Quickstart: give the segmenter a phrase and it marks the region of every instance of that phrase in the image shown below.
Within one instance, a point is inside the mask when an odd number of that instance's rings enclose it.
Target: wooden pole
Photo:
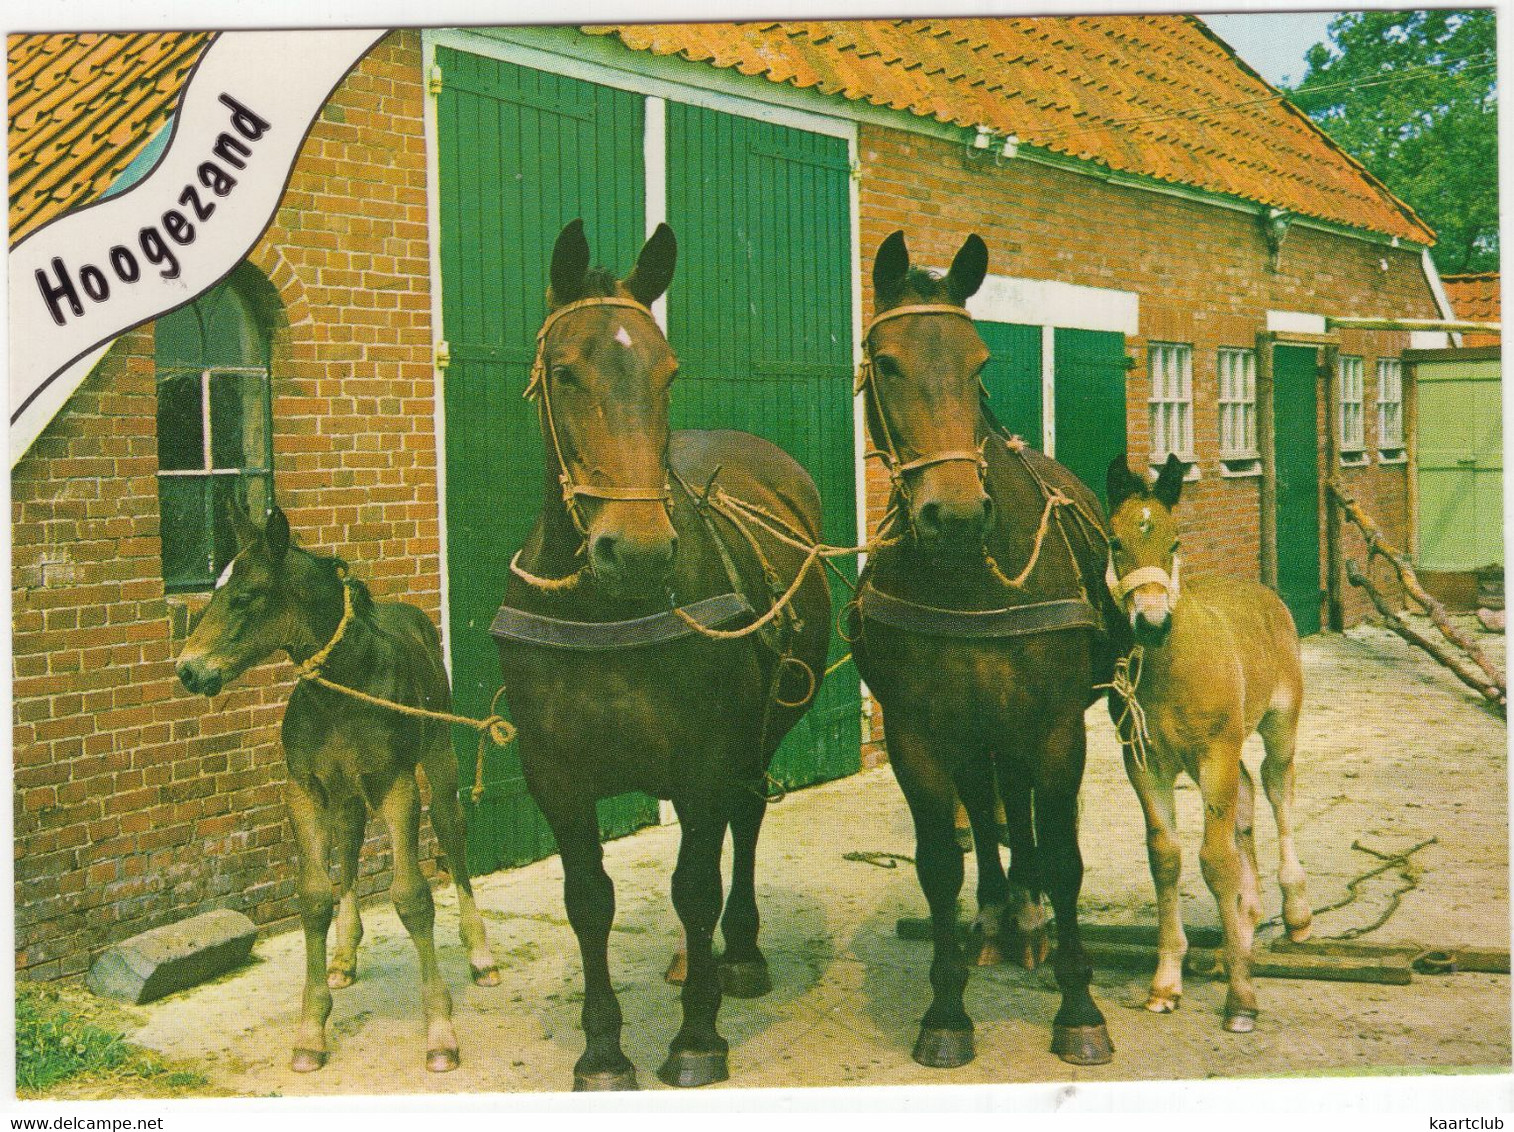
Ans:
[[[1326,488],[1336,506],[1361,530],[1366,540],[1369,564],[1373,555],[1380,555],[1392,565],[1406,593],[1425,609],[1445,639],[1462,650],[1486,677],[1486,683],[1498,691],[1496,701],[1502,704],[1506,699],[1506,678],[1473,640],[1456,627],[1442,604],[1424,590],[1407,557],[1400,549],[1387,541],[1378,527],[1340,483],[1332,478]],[[1368,580],[1363,576],[1362,582],[1351,577],[1352,584],[1361,586],[1382,612],[1386,609]],[[1486,692],[1483,685],[1473,685]]]
[[[1342,541],[1342,524],[1338,508],[1334,506],[1328,492],[1324,492],[1326,539],[1326,621],[1328,629],[1339,632],[1344,628],[1342,581],[1344,575]],[[1334,477],[1341,465],[1340,383],[1338,379],[1339,347],[1333,344],[1324,346],[1320,369],[1325,389],[1325,416],[1327,469],[1321,480],[1327,481]]]
[[[1258,444],[1261,455],[1261,478],[1259,492],[1259,551],[1261,582],[1273,589],[1277,589],[1276,470],[1276,453],[1273,360],[1274,339],[1269,332],[1261,332],[1256,337],[1256,388],[1258,423]]]
[[[1403,399],[1405,456],[1407,528],[1405,549],[1408,554],[1417,554],[1420,546],[1419,480],[1418,473],[1419,419],[1418,364],[1412,361],[1404,365]]]
[[[1327,330],[1346,329],[1392,331],[1427,331],[1501,333],[1501,323],[1493,321],[1374,318],[1364,317],[1326,317]]]
[[[1411,644],[1425,651],[1447,668],[1463,682],[1486,697],[1502,712],[1506,712],[1506,690],[1474,672],[1468,671],[1461,662],[1461,658],[1438,643],[1415,630],[1389,605],[1383,596],[1354,562],[1347,562],[1347,573],[1351,584],[1361,587],[1384,619],[1389,628]]]

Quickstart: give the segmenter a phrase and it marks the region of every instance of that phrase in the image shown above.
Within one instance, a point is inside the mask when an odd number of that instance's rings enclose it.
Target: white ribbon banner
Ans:
[[[70,212],[29,235],[9,252],[10,461],[13,467],[119,335],[201,296],[234,269],[257,243],[274,216],[306,134],[336,85],[385,32],[372,30],[222,32],[208,45],[190,76],[177,107],[170,144],[148,176],[125,192]]]

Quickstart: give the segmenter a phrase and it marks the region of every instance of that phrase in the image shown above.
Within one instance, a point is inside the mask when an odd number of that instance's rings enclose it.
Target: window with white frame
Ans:
[[[1358,463],[1365,460],[1364,399],[1364,361],[1360,356],[1341,355],[1338,361],[1339,416],[1339,436],[1342,463]]]
[[[270,361],[271,321],[257,300],[251,284],[252,269],[246,268],[197,300],[155,321],[155,366],[157,373],[158,482],[164,583],[167,593],[210,590],[220,572],[237,551],[229,507],[265,514],[272,501],[273,484]]]
[[[1404,456],[1402,370],[1400,359],[1384,358],[1377,361],[1377,395],[1376,408],[1379,457],[1384,460],[1394,460]]]
[[[1192,372],[1192,347],[1185,344],[1152,343],[1147,347],[1151,386],[1150,398],[1151,462],[1160,463],[1170,452],[1189,462],[1194,459]]]
[[[1218,352],[1220,457],[1228,463],[1252,463],[1258,461],[1256,390],[1256,358],[1254,349],[1222,348]]]

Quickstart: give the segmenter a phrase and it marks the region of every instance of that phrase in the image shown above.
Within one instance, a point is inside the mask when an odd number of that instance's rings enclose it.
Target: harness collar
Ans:
[[[559,465],[564,505],[576,529],[587,539],[587,525],[578,501],[580,496],[616,502],[659,502],[670,512],[673,504],[671,486],[665,479],[661,489],[636,487],[602,486],[579,482],[575,477],[562,447],[551,404],[545,364],[545,342],[550,331],[565,315],[592,307],[622,307],[637,310],[653,319],[650,309],[636,300],[617,296],[602,296],[582,299],[566,304],[548,315],[537,334],[536,351],[528,384],[522,396],[529,400],[538,400],[546,432],[550,440]]]

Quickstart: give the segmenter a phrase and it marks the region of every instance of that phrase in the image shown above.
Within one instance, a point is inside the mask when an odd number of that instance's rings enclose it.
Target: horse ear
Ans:
[[[677,241],[672,229],[665,223],[660,223],[639,254],[635,267],[622,283],[636,301],[650,307],[667,289],[673,278],[677,256]]]
[[[286,555],[290,544],[290,528],[287,518],[279,507],[275,504],[269,514],[263,533],[266,544],[271,557],[275,564],[281,563]]]
[[[1153,489],[1153,493],[1157,500],[1170,510],[1178,504],[1188,464],[1174,454],[1170,454],[1161,469]]]
[[[890,234],[881,244],[874,261],[873,278],[876,306],[892,302],[902,290],[910,265],[910,259],[902,230]]]
[[[976,234],[970,234],[956,255],[946,279],[948,294],[954,303],[961,305],[979,289],[987,273],[988,263],[988,252],[985,242]]]
[[[560,233],[554,246],[550,268],[551,288],[549,294],[549,304],[556,306],[570,302],[580,297],[584,278],[590,264],[590,249],[584,233],[582,219],[574,219],[567,224]]]
[[[1131,472],[1128,465],[1128,452],[1122,452],[1109,463],[1106,475],[1106,489],[1109,511],[1112,515],[1126,499],[1143,491],[1146,482]]]

